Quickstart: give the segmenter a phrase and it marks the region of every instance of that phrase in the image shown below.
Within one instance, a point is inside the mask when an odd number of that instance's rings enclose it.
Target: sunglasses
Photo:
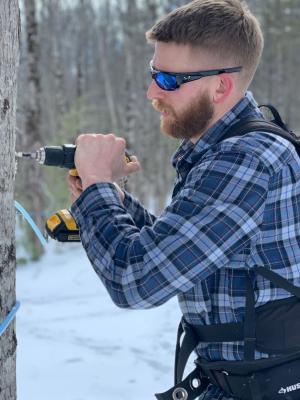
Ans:
[[[152,79],[154,79],[157,85],[162,89],[166,91],[173,91],[178,89],[182,84],[201,79],[202,77],[217,75],[225,73],[229,73],[240,72],[242,68],[242,66],[237,67],[209,70],[194,72],[187,72],[177,73],[169,72],[158,70],[153,66],[153,59],[150,62],[150,71]]]

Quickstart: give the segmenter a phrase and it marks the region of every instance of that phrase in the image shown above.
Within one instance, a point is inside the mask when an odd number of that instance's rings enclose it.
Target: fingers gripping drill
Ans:
[[[76,169],[74,160],[75,158],[76,145],[70,144],[65,144],[61,146],[45,146],[34,152],[28,153],[20,152],[16,152],[16,157],[32,159],[42,165],[59,167],[68,169],[71,176],[79,177]],[[50,237],[61,242],[79,242],[80,240],[79,229],[70,211],[65,209],[56,212],[47,219],[45,226],[47,232]],[[125,155],[126,162],[130,162],[131,160],[130,156],[126,150]]]

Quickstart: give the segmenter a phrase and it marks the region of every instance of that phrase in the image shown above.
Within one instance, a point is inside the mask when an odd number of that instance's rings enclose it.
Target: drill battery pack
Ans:
[[[51,238],[56,240],[60,242],[79,242],[81,241],[78,228],[74,218],[69,210],[64,209],[58,211],[50,216],[47,221],[45,227],[48,234]]]

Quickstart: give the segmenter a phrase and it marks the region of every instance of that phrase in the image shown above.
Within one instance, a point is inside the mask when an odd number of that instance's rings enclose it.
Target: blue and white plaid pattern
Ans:
[[[182,312],[188,322],[192,324],[205,325],[244,321],[246,270],[251,270],[255,266],[264,266],[275,271],[300,287],[300,172],[298,156],[293,146],[287,141],[272,134],[259,132],[218,142],[230,125],[238,119],[253,116],[262,116],[250,91],[194,145],[189,141],[183,141],[173,157],[172,163],[178,173],[171,202],[157,219],[148,213],[141,204],[127,193],[123,205],[113,184],[101,183],[88,187],[72,206],[72,212],[80,228],[82,243],[93,266],[115,303],[120,307],[142,309],[159,306],[177,294]],[[197,354],[211,360],[243,360],[243,342],[229,343],[201,343],[197,349]],[[288,297],[288,293],[252,272],[255,287],[257,307],[272,300]],[[212,387],[201,398],[207,400],[228,398],[218,388]],[[256,358],[267,357],[263,353],[256,352]]]

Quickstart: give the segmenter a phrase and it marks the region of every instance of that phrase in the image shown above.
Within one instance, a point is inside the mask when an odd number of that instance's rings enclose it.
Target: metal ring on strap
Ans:
[[[188,398],[188,393],[184,388],[180,387],[178,387],[173,391],[172,396],[173,400],[187,400]]]

